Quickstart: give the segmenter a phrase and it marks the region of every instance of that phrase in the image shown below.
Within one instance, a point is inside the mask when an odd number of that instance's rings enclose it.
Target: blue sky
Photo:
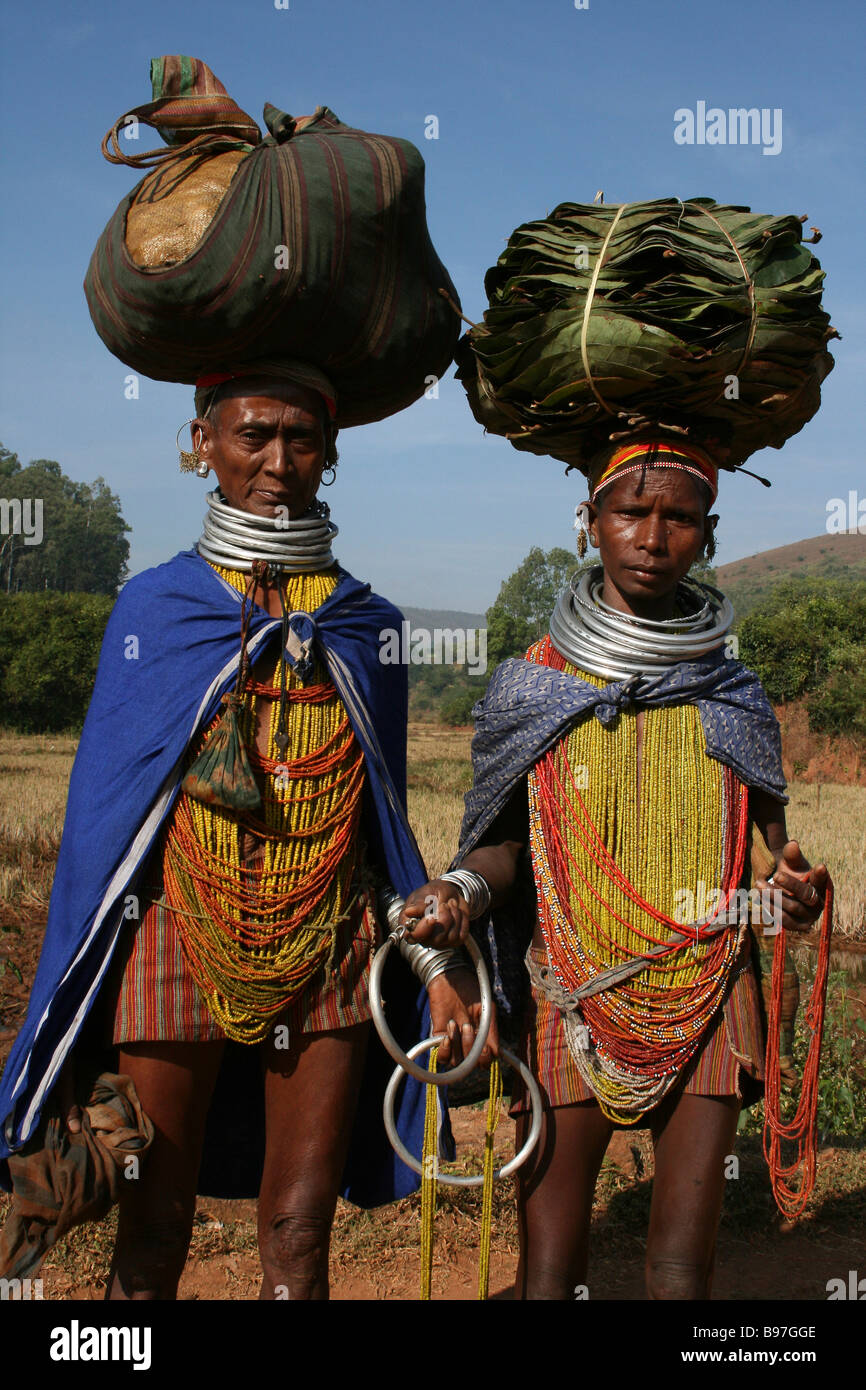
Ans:
[[[0,121],[5,213],[0,224],[0,439],[23,458],[53,457],[76,479],[107,478],[132,528],[132,571],[157,563],[198,538],[206,483],[178,474],[174,432],[192,412],[190,388],[142,380],[139,400],[124,399],[125,367],[108,353],[92,329],[81,285],[93,245],[116,205],[136,180],[135,171],[104,162],[98,145],[117,116],[150,98],[150,57],[185,52],[206,60],[237,102],[260,122],[265,100],[298,115],[325,103],[349,124],[412,139],[426,158],[429,225],[470,318],[482,317],[484,274],[513,228],[567,200],[590,202],[600,188],[608,202],[703,194],[768,213],[805,213],[825,234],[817,253],[827,273],[825,302],[841,335],[820,413],[781,450],[756,454],[749,466],[773,479],[771,492],[745,477],[722,477],[718,559],[721,563],[824,531],[827,499],[864,486],[861,437],[864,353],[863,157],[863,6],[854,0],[726,0],[592,0],[580,11],[571,0],[366,0],[293,0],[281,11],[269,0],[152,0],[140,6],[97,3],[6,3],[0,64]],[[342,433],[339,479],[329,493],[342,563],[397,602],[483,611],[532,544],[573,546],[572,512],[583,491],[555,460],[519,455],[503,440],[483,436],[450,372],[437,400],[424,400],[388,421]],[[703,100],[708,106],[782,108],[782,150],[767,157],[758,146],[685,146],[674,143],[674,112]],[[439,118],[439,140],[425,140],[425,117]]]

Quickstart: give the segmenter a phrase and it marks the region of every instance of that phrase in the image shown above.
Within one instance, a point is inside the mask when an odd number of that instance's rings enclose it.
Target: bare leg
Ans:
[[[301,1035],[290,1050],[276,1050],[269,1041],[265,1046],[266,1156],[258,1210],[259,1249],[264,1273],[260,1298],[327,1299],[330,1232],[356,1108],[370,1025],[364,1023],[336,1031]]]
[[[121,1047],[118,1071],[131,1076],[144,1110],[155,1125],[154,1141],[138,1177],[125,1185],[119,1209],[118,1231],[106,1297],[113,1300],[173,1299],[187,1257],[195,1205],[196,1187],[207,1115],[224,1048],[222,1041],[196,1043],[166,1042],[127,1043]]]
[[[518,1174],[518,1214],[521,1251],[515,1286],[516,1297],[531,1300],[573,1300],[575,1286],[586,1282],[589,1233],[595,1185],[613,1127],[594,1101],[546,1110],[539,1145]],[[518,1116],[517,1143],[522,1143],[528,1127],[528,1117]]]
[[[705,1299],[710,1297],[716,1235],[725,1186],[724,1163],[733,1146],[741,1101],[735,1096],[712,1097],[681,1093],[673,1104],[661,1106],[652,1127],[655,1156],[655,1171],[646,1258],[647,1291],[649,1299]]]

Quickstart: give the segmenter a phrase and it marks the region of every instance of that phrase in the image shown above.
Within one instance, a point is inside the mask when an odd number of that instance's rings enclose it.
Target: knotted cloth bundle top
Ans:
[[[11,1212],[0,1235],[0,1277],[23,1279],[34,1275],[51,1247],[82,1222],[101,1220],[119,1199],[128,1158],[140,1161],[151,1146],[154,1132],[152,1122],[142,1109],[133,1082],[129,1076],[103,1073],[77,1097],[83,1102],[81,1132],[70,1134],[56,1091],[40,1128],[23,1148],[8,1157],[14,1197]]]
[[[97,243],[84,283],[93,324],[108,348],[133,370],[158,379],[194,383],[204,374],[267,357],[293,357],[315,362],[338,387],[340,428],[382,419],[412,404],[449,367],[459,334],[459,298],[428,234],[424,191],[425,167],[420,151],[408,139],[352,128],[322,104],[309,116],[296,117],[267,102],[262,112],[266,134],[232,101],[205,63],[186,55],[171,55],[151,61],[152,101],[125,111],[106,136],[102,152],[114,163],[151,171],[121,201]],[[139,124],[154,126],[168,148],[134,153]]]

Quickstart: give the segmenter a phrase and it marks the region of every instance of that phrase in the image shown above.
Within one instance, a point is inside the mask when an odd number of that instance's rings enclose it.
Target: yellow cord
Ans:
[[[438,1167],[438,1087],[429,1084],[426,1088],[426,1101],[422,1161],[421,1204],[421,1301],[431,1300],[435,1211],[436,1207]],[[500,1118],[503,1095],[503,1086],[500,1064],[495,1058],[490,1069],[490,1082],[486,1120],[483,1170],[478,1299],[487,1300],[489,1291],[490,1252],[492,1233],[492,1206],[494,1182],[494,1137]],[[438,1048],[432,1048],[429,1069],[435,1073]]]
[[[438,1151],[437,1121],[438,1117],[438,1088],[434,1085],[427,1085],[422,1158],[421,1207],[421,1282],[420,1299],[428,1302],[431,1298],[434,1227],[437,1191]],[[438,1051],[438,1045],[430,1050],[429,1070],[435,1073]]]
[[[492,1208],[494,1181],[494,1137],[500,1116],[503,1091],[501,1069],[498,1060],[494,1059],[490,1069],[490,1085],[486,1121],[483,1173],[478,1296],[479,1301],[487,1300],[489,1291],[490,1252],[492,1233]]]

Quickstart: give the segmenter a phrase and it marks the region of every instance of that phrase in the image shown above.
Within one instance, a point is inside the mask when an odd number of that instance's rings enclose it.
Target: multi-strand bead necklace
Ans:
[[[164,861],[166,901],[172,908],[187,962],[217,1021],[229,1037],[252,1044],[267,1035],[276,1017],[291,1003],[333,954],[336,929],[351,907],[364,774],[363,756],[335,687],[318,667],[304,686],[289,670],[284,701],[287,745],[281,748],[280,687],[248,678],[238,719],[243,742],[263,793],[260,812],[240,811],[207,804],[181,791],[167,832]],[[288,608],[312,613],[332,594],[338,580],[335,568],[283,577]],[[261,701],[270,703],[267,755],[258,752],[255,739]],[[249,587],[249,574],[214,565],[218,573],[242,594]],[[257,853],[243,855],[251,834]],[[190,750],[193,762],[202,745]]]
[[[611,967],[636,959],[684,930],[690,940],[673,945],[632,977],[581,1000],[579,1013],[566,1014],[567,1031],[577,1064],[606,1114],[619,1123],[632,1123],[670,1088],[694,1051],[723,996],[739,940],[736,928],[709,935],[687,931],[695,916],[681,912],[682,903],[700,901],[700,884],[727,892],[739,886],[744,863],[748,817],[747,790],[731,771],[706,756],[698,709],[692,704],[645,710],[639,770],[635,713],[623,711],[612,729],[589,716],[537,762],[529,778],[530,838],[537,888],[539,917],[553,974],[569,994]],[[603,686],[606,681],[569,665],[546,638],[528,653],[530,658]]]

